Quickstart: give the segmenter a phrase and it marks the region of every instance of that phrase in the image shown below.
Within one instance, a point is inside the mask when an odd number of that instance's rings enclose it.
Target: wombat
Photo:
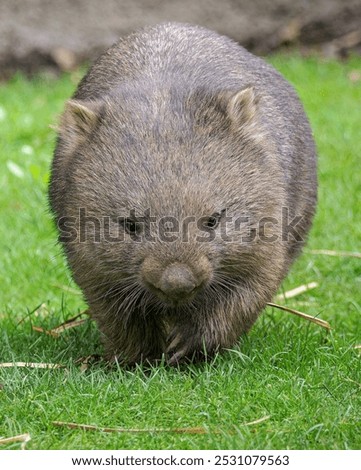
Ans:
[[[66,256],[74,278],[82,290],[101,332],[107,358],[128,364],[165,359],[170,364],[207,357],[236,343],[242,333],[247,332],[275,293],[305,241],[313,218],[317,197],[316,152],[309,124],[299,100],[291,85],[269,65],[230,39],[198,26],[174,23],[165,23],[135,32],[112,46],[94,63],[67,104],[60,122],[49,191],[50,201]]]

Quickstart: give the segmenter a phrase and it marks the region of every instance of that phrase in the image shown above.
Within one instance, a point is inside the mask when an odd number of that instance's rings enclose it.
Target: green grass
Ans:
[[[258,448],[281,449],[359,449],[361,444],[360,420],[361,408],[361,392],[360,355],[354,346],[361,343],[361,263],[355,258],[328,257],[304,252],[281,287],[286,290],[311,281],[318,281],[319,287],[287,302],[289,306],[323,318],[331,323],[333,330],[328,334],[321,328],[288,314],[268,308],[247,337],[240,338],[240,348],[218,357],[210,363],[173,369],[162,366],[151,369],[138,368],[132,371],[108,368],[99,363],[83,373],[75,362],[77,358],[101,351],[97,329],[91,322],[65,333],[57,339],[32,331],[32,326],[53,327],[86,308],[80,295],[67,291],[65,287],[75,288],[55,240],[56,236],[47,207],[46,190],[51,156],[54,145],[54,132],[47,126],[55,122],[66,98],[70,96],[79,78],[79,73],[56,80],[42,77],[29,81],[20,76],[0,85],[0,214],[0,261],[1,283],[0,316],[0,362],[21,361],[63,363],[66,369],[40,370],[21,368],[0,368],[0,436],[6,437],[28,432],[32,438],[27,447],[31,449],[175,449],[245,449]],[[361,68],[361,59],[355,57],[344,63],[308,58],[277,56],[269,59],[296,87],[309,114],[319,151],[319,207],[307,249],[360,250],[361,231],[360,216],[360,121],[361,85],[348,79],[350,72]],[[211,432],[204,435],[156,433],[140,434],[109,434],[53,427],[53,420],[67,421],[112,427],[163,428],[203,426]],[[243,424],[266,416],[270,418],[259,424],[248,426]],[[19,444],[12,444],[7,448],[19,448]]]

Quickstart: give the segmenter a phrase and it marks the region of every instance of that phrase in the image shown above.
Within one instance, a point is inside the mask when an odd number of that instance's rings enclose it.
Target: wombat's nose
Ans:
[[[178,263],[174,263],[166,268],[163,273],[161,279],[160,283],[160,287],[161,291],[169,297],[178,299],[183,297],[187,297],[195,288],[197,285],[196,280],[191,270],[187,266]]]

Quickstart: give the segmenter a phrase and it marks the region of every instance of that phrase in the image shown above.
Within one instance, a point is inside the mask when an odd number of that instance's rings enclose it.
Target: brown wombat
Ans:
[[[159,359],[163,353],[170,364],[210,354],[235,344],[241,333],[248,330],[276,291],[304,242],[314,214],[317,188],[315,148],[307,118],[293,88],[270,66],[231,40],[201,27],[175,23],[166,23],[144,29],[120,40],[100,57],[80,83],[61,119],[50,184],[50,200],[67,258],[75,280],[82,289],[103,337],[107,358],[126,364]]]

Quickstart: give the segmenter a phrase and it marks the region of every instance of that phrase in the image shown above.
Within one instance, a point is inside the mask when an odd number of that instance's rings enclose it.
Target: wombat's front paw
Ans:
[[[167,363],[172,366],[174,366],[182,363],[203,361],[214,355],[218,349],[218,345],[211,341],[207,340],[207,335],[202,335],[199,331],[195,332],[192,332],[186,329],[182,330],[178,328],[175,328],[170,334],[167,341],[168,345],[166,353],[167,355]]]

